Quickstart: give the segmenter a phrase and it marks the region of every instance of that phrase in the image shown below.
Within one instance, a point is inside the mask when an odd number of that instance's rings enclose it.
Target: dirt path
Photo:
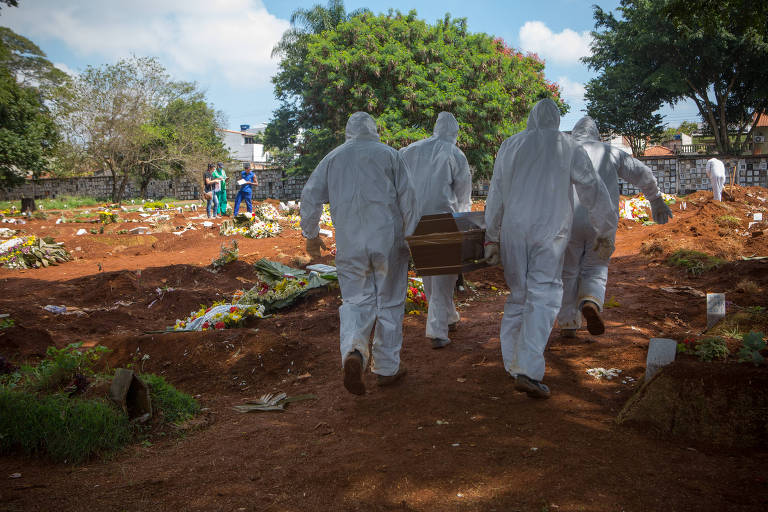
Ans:
[[[649,238],[683,245],[679,233],[696,226],[704,235],[690,238],[703,248],[723,237],[707,230],[695,203],[666,226],[645,227],[622,221],[606,294],[620,304],[606,311],[607,334],[598,338],[561,339],[554,332],[547,353],[547,382],[554,392],[551,401],[534,401],[514,391],[502,367],[498,334],[505,289],[500,269],[475,271],[466,278],[477,285],[477,293],[462,295],[462,323],[450,347],[431,351],[421,316],[406,318],[402,360],[410,372],[401,385],[378,389],[369,375],[367,396],[353,397],[341,385],[338,339],[337,292],[310,297],[288,311],[260,322],[257,333],[250,329],[146,336],[143,331],[163,328],[201,304],[225,297],[255,278],[253,268],[241,261],[217,275],[202,268],[214,258],[222,241],[215,230],[198,230],[178,237],[169,233],[153,234],[151,244],[102,243],[96,239],[121,234],[77,237],[50,223],[30,226],[30,232],[60,230],[57,238],[81,247],[79,260],[59,267],[32,271],[0,271],[0,309],[18,319],[20,325],[0,337],[0,353],[21,357],[35,356],[51,341],[59,346],[78,339],[111,347],[111,366],[128,363],[136,353],[151,355],[143,369],[161,374],[187,392],[200,396],[208,426],[181,436],[156,436],[150,446],[132,446],[110,460],[69,467],[17,456],[0,458],[0,510],[18,511],[81,510],[307,510],[658,511],[760,511],[768,509],[768,451],[726,451],[694,443],[664,440],[613,423],[616,415],[643,375],[648,338],[702,332],[706,320],[703,300],[659,289],[675,283],[704,291],[725,291],[738,306],[768,305],[768,264],[757,261],[733,262],[699,278],[661,264],[664,252],[641,254],[641,244]],[[262,240],[237,239],[247,260],[265,256],[287,262],[303,254],[299,232],[287,230],[284,237]],[[238,414],[231,406],[269,391],[317,394],[317,400],[294,403],[283,413]],[[585,373],[589,367],[619,368],[635,382],[598,381]],[[63,304],[91,309],[85,316],[54,316],[40,309],[44,304]],[[752,293],[737,290],[737,280],[752,280],[764,292]],[[744,250],[768,254],[768,243],[756,237]],[[156,287],[174,287],[160,296]],[[702,209],[719,208],[702,200]],[[119,300],[131,304],[110,309]],[[22,479],[7,478],[20,471]]]

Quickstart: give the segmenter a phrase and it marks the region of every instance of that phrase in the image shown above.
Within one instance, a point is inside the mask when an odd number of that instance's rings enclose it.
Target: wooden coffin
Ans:
[[[483,245],[485,233],[484,211],[448,214],[423,215],[412,236],[406,237],[417,272],[420,276],[455,274],[488,266],[484,261],[484,249]]]

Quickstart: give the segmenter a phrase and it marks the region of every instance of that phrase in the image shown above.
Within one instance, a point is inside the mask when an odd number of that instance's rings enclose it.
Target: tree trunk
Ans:
[[[21,211],[24,212],[28,211],[33,212],[37,210],[34,197],[30,198],[26,198],[22,197],[21,200]]]
[[[114,199],[115,203],[121,204],[124,192],[127,185],[130,176],[126,173],[122,178],[116,197]]]

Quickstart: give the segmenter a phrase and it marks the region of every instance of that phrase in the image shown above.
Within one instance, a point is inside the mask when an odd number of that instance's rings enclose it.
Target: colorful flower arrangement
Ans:
[[[256,219],[249,224],[244,224],[238,225],[230,221],[225,221],[220,228],[220,235],[225,236],[230,236],[238,234],[250,238],[260,239],[265,238],[275,237],[279,235],[281,231],[281,227],[277,221],[264,221]]]
[[[619,216],[626,219],[633,220],[644,223],[648,223],[652,221],[647,210],[651,208],[650,202],[645,198],[643,194],[639,194],[639,195],[620,203]],[[661,195],[667,205],[676,203],[676,197],[673,195],[662,193]]]
[[[189,316],[183,320],[177,320],[173,328],[174,331],[195,331],[214,330],[230,328],[234,328],[242,326],[246,319],[253,317],[258,318],[264,318],[264,306],[256,304],[229,304],[223,301],[219,301],[214,303],[209,307],[202,306],[199,310],[191,312]]]
[[[328,226],[333,228],[333,225],[330,208],[330,204],[323,204],[323,211],[321,215],[320,223]]]
[[[260,219],[267,222],[277,222],[283,218],[278,211],[272,204],[268,203],[263,203],[256,205],[254,210],[254,214]]]
[[[423,287],[422,279],[409,277],[408,280],[408,284],[405,307],[405,312],[410,315],[419,315],[428,310],[428,305],[426,296]]]
[[[13,269],[20,269],[46,267],[68,261],[72,258],[63,247],[49,238],[41,239],[34,236],[13,237],[0,244],[0,266]]]
[[[300,230],[300,223],[301,219],[299,215],[297,214],[292,214],[287,217],[287,219],[291,228],[296,230]]]
[[[99,211],[98,213],[99,217],[99,221],[104,225],[112,223],[118,223],[118,214],[107,210],[104,211]]]

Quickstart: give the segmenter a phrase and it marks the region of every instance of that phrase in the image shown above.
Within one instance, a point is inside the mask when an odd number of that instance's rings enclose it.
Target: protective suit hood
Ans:
[[[379,141],[379,136],[377,132],[376,122],[367,112],[355,112],[348,120],[346,127],[346,140],[368,140]]]
[[[433,136],[439,139],[450,143],[454,145],[456,144],[459,130],[459,125],[455,117],[450,112],[440,112],[434,127]]]
[[[558,130],[560,122],[560,112],[555,102],[548,98],[536,103],[529,115],[527,125],[527,130],[544,129],[549,129]]]
[[[601,141],[599,131],[595,122],[590,116],[586,116],[578,120],[573,129],[571,134],[578,142]]]

